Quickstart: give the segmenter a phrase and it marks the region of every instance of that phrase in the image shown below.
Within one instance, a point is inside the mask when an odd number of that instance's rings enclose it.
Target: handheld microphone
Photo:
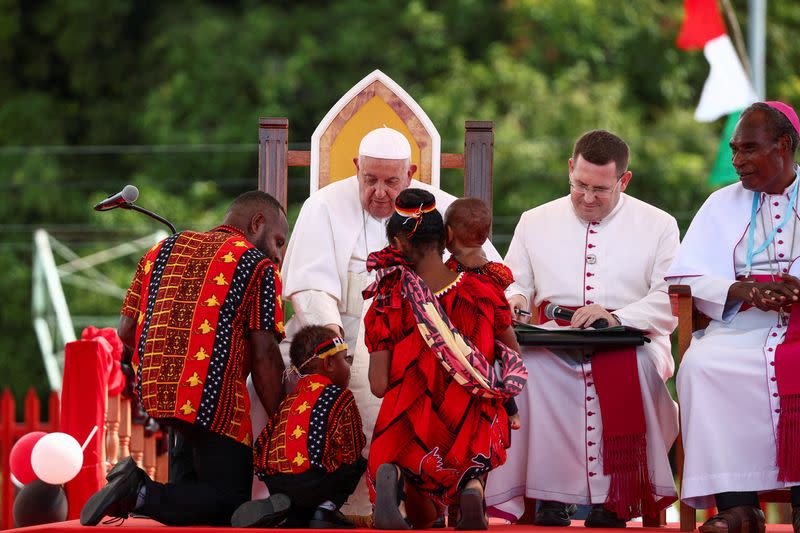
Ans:
[[[99,211],[105,211],[133,203],[138,198],[139,194],[138,188],[132,185],[126,185],[121,191],[113,195],[98,203],[94,206],[94,210]]]
[[[561,307],[553,303],[549,303],[545,308],[544,315],[551,320],[561,320],[570,322],[576,310]],[[607,319],[601,318],[592,323],[591,327],[598,329],[607,328],[609,325]]]

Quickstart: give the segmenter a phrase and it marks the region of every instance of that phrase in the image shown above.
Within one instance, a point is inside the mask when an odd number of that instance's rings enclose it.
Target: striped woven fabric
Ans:
[[[399,270],[401,279],[403,297],[409,301],[420,333],[446,370],[456,381],[473,395],[489,398],[510,398],[519,394],[527,382],[527,371],[519,354],[495,339],[495,358],[500,367],[499,372],[467,337],[463,336],[452,324],[431,290],[397,251],[388,248],[369,255],[367,269],[376,271],[376,279],[363,293],[365,299],[373,297],[377,292],[382,279]]]

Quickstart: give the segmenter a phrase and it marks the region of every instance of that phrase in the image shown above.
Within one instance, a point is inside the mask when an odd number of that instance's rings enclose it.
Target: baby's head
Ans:
[[[332,330],[326,327],[315,325],[303,327],[294,337],[290,347],[290,358],[292,366],[301,374],[320,374],[329,378],[333,383],[342,387],[347,387],[350,379],[350,363],[346,360],[347,350],[347,343]]]
[[[492,221],[491,212],[483,201],[477,198],[461,198],[453,202],[447,209],[445,213],[445,223],[447,234],[446,248],[452,253],[456,254],[465,248],[472,248],[481,247],[489,237]]]

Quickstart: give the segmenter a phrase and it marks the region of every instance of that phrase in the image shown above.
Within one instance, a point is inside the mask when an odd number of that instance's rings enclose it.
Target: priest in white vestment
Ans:
[[[369,254],[387,247],[386,224],[394,209],[394,200],[399,192],[409,187],[425,189],[434,194],[438,210],[442,213],[456,197],[412,178],[417,166],[411,164],[411,146],[401,132],[385,127],[370,131],[360,142],[358,157],[354,159],[357,175],[332,183],[312,194],[304,203],[292,232],[282,267],[283,297],[293,305],[294,315],[286,324],[286,340],[281,344],[288,367],[288,344],[296,331],[308,324],[324,325],[344,334],[352,362],[350,385],[362,418],[364,432],[369,441],[363,455],[369,454],[369,444],[381,401],[371,393],[368,378],[369,355],[364,342],[363,317],[370,304],[362,299],[362,292],[374,279],[374,273],[367,273],[366,262]],[[364,479],[344,507],[345,514],[369,515],[372,509]],[[500,256],[488,242],[484,249],[491,260],[500,260]]]
[[[504,261],[516,279],[506,292],[513,310],[527,310],[530,304],[541,310],[548,302],[577,309],[572,319],[572,327],[587,327],[602,317],[611,325],[624,325],[646,330],[651,342],[627,352],[627,373],[600,375],[602,353],[589,357],[523,346],[524,361],[529,373],[528,386],[517,398],[523,429],[516,433],[505,465],[489,474],[486,491],[487,503],[514,515],[522,514],[522,496],[543,501],[533,523],[541,525],[567,526],[575,504],[593,504],[586,525],[598,527],[624,527],[627,518],[666,507],[677,498],[667,454],[678,433],[677,409],[664,383],[674,373],[669,336],[676,324],[670,308],[664,276],[677,251],[679,235],[675,219],[663,211],[623,193],[633,175],[627,169],[629,149],[621,138],[599,129],[579,138],[568,166],[571,194],[523,213]],[[639,445],[640,473],[645,482],[639,488],[638,499],[617,489],[620,472],[603,453],[613,443],[604,426],[629,428]],[[612,400],[621,391],[636,410],[620,409],[615,418],[611,408],[601,412],[601,404]],[[632,456],[630,447],[623,455]]]
[[[696,308],[712,320],[706,329],[696,333],[679,367],[677,378],[685,456],[681,498],[694,508],[717,507],[720,512],[699,528],[704,532],[765,530],[756,492],[799,485],[800,477],[800,342],[795,341],[800,318],[796,305],[800,291],[800,276],[797,198],[798,190],[797,168],[794,162],[800,124],[792,108],[780,102],[756,103],[744,111],[730,141],[734,166],[741,181],[713,193],[699,210],[686,235],[668,277],[669,283],[690,285]],[[795,533],[800,525],[800,488],[791,488]]]

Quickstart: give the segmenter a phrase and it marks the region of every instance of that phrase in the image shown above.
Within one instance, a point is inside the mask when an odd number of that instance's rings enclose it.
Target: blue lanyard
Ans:
[[[787,207],[782,221],[766,238],[763,244],[757,249],[753,251],[755,237],[756,219],[759,207],[760,193],[754,191],[752,205],[750,226],[748,233],[746,267],[745,272],[748,277],[750,275],[752,262],[754,256],[762,252],[771,244],[779,230],[785,226],[792,214],[791,211],[794,206],[798,191],[798,183],[800,183],[800,168],[797,168],[794,183]]]

